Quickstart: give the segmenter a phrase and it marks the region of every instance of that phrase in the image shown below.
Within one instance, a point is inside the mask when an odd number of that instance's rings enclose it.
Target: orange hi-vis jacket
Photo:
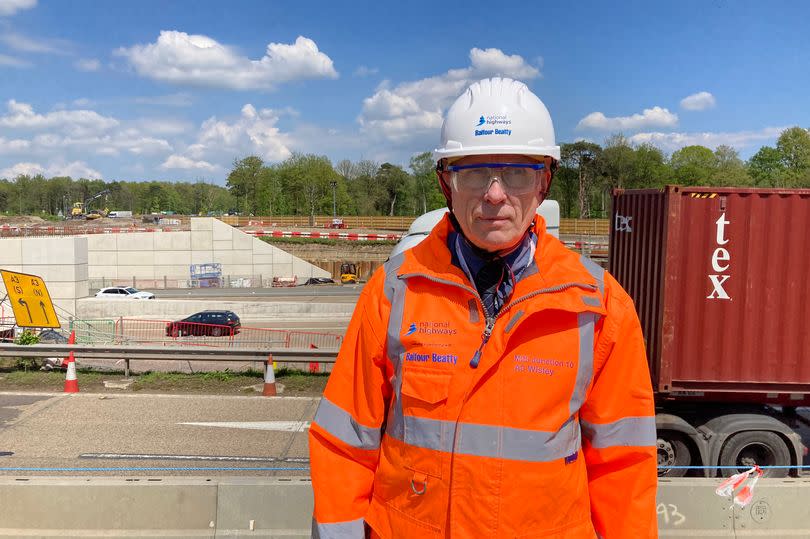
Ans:
[[[533,264],[524,271],[510,298],[494,319],[486,320],[481,300],[465,273],[453,264],[446,240],[452,226],[446,216],[425,241],[390,260],[372,276],[362,292],[310,431],[311,473],[315,499],[313,538],[364,538],[367,525],[373,538],[500,538],[511,537],[641,539],[657,537],[655,502],[657,484],[654,405],[641,328],[631,299],[610,274],[591,261],[572,252],[547,233],[541,217],[534,225],[538,240]]]

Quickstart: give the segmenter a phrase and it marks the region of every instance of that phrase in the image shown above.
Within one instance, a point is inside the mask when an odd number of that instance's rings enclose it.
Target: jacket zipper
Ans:
[[[477,300],[486,318],[486,323],[485,328],[482,334],[481,343],[471,359],[469,363],[470,367],[477,368],[480,362],[484,346],[486,345],[492,333],[496,320],[499,318],[516,304],[541,294],[554,293],[559,292],[574,287],[584,288],[593,291],[597,289],[596,285],[574,282],[570,283],[566,283],[552,287],[536,290],[512,301],[501,308],[497,315],[493,317],[489,316],[484,307],[482,300],[476,289],[451,281],[434,277],[423,273],[412,273],[398,276],[403,279],[414,277],[421,277],[433,282],[453,286],[470,292]]]

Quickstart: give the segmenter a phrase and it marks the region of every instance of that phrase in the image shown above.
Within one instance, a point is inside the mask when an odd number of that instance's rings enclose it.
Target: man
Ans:
[[[631,299],[611,276],[549,235],[535,210],[545,197],[560,156],[550,117],[543,103],[521,82],[497,78],[475,82],[449,109],[442,130],[442,146],[435,151],[439,180],[451,211],[422,243],[392,258],[372,276],[361,295],[309,435],[315,506],[313,537],[344,538],[501,537],[640,539],[656,537],[656,461],[654,407],[641,330]]]

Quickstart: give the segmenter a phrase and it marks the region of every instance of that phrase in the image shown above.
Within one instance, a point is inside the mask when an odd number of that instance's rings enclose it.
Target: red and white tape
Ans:
[[[321,232],[299,231],[263,230],[242,230],[246,233],[259,237],[263,236],[274,237],[290,237],[313,238],[338,239],[354,241],[399,240],[402,236],[399,234],[378,234],[372,233],[368,234],[364,234],[341,232]]]

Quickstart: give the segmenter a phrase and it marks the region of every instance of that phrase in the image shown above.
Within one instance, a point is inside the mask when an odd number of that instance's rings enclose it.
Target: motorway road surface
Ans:
[[[201,476],[275,476],[308,475],[307,427],[317,408],[318,398],[296,397],[153,395],[132,395],[1,393],[0,398],[0,476],[32,476],[88,475],[99,476],[164,476],[168,475]]]
[[[311,303],[350,302],[355,303],[362,289],[364,284],[354,284],[352,285],[322,285],[270,288],[215,288],[181,289],[151,290],[158,299],[191,299],[195,300],[206,299],[250,301],[305,301]]]
[[[155,476],[178,475],[209,476],[275,476],[308,475],[307,426],[314,416],[319,399],[306,397],[214,396],[174,395],[132,395],[0,393],[0,475],[25,477],[48,475]],[[810,445],[810,429],[804,428],[800,430],[806,445]],[[810,408],[799,412],[810,421]],[[810,465],[810,458],[805,457],[804,465]]]

